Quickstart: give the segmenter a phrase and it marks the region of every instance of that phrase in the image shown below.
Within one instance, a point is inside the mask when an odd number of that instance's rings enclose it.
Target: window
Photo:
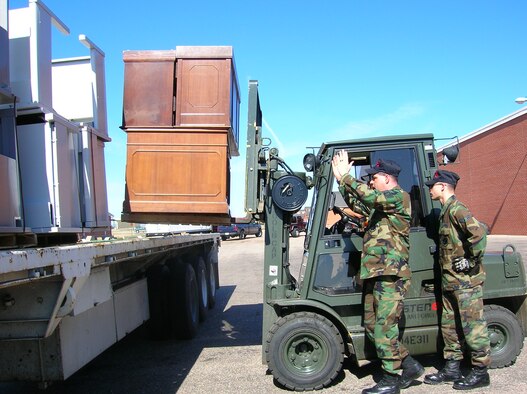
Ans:
[[[417,227],[424,226],[423,204],[421,193],[421,185],[419,177],[419,171],[416,156],[416,150],[412,147],[407,148],[389,149],[381,149],[374,151],[348,151],[348,157],[355,162],[351,170],[351,175],[360,180],[368,182],[370,177],[366,174],[366,170],[372,167],[379,159],[386,160],[392,160],[400,165],[401,171],[398,178],[398,182],[402,189],[409,193],[411,201],[412,212],[411,227]],[[336,226],[326,233],[337,233],[353,232],[354,229],[360,229],[360,226],[356,226],[348,217],[348,224],[345,226],[337,223],[338,219],[342,219],[335,212],[335,206],[346,212],[350,212],[349,208],[340,194],[337,183],[333,182],[333,191],[334,197],[329,199],[328,210],[327,227]],[[340,229],[335,228],[340,225]]]

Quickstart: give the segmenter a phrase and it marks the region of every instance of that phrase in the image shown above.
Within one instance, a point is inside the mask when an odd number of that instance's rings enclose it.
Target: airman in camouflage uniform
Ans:
[[[442,313],[441,328],[445,345],[443,352],[446,363],[445,367],[437,373],[425,376],[424,382],[430,384],[453,382],[453,389],[466,390],[490,385],[490,380],[487,369],[490,364],[490,345],[486,322],[483,316],[483,306],[482,289],[486,274],[482,264],[482,260],[486,245],[486,228],[475,219],[467,207],[457,199],[454,193],[459,176],[451,171],[438,170],[430,181],[426,182],[430,189],[432,199],[441,201],[442,207],[440,215],[439,240],[439,261],[441,272],[442,294]],[[463,332],[464,339],[471,352],[472,370],[464,379],[458,366],[463,358],[463,352],[457,329]],[[459,319],[461,327],[456,327],[456,319]]]
[[[371,168],[366,171],[371,177],[370,187],[348,174],[354,162],[348,163],[346,151],[340,151],[333,158],[333,172],[339,184],[341,193],[352,209],[359,208],[362,214],[368,214],[368,222],[364,236],[360,275],[363,280],[364,314],[364,325],[367,336],[375,345],[377,356],[381,359],[384,375],[380,382],[372,388],[363,390],[363,394],[378,393],[399,393],[401,388],[405,388],[425,372],[423,366],[412,358],[405,347],[399,340],[399,320],[403,311],[403,301],[410,285],[411,272],[408,265],[409,255],[409,237],[411,213],[410,196],[398,186],[397,178],[401,169],[396,162],[380,160]],[[397,374],[402,367],[402,375]]]

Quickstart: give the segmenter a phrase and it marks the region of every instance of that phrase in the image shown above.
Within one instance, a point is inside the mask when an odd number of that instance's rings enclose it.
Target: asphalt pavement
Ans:
[[[37,390],[34,384],[20,382],[0,383],[0,393],[12,394],[53,393],[97,394],[102,393],[121,394],[224,393],[286,393],[287,391],[276,385],[262,361],[261,343],[263,250],[264,238],[249,237],[244,240],[235,239],[223,242],[220,251],[220,288],[217,294],[217,303],[205,322],[201,324],[197,337],[190,341],[157,341],[150,339],[144,327],[138,329],[122,341],[112,347],[64,382],[55,383],[45,391]],[[490,371],[491,387],[470,391],[476,393],[527,392],[527,351],[525,347],[513,366]],[[379,363],[372,363],[359,368],[346,361],[343,371],[333,385],[319,392],[324,393],[360,393],[362,389],[372,386],[381,375]],[[454,393],[449,385],[431,386],[417,382],[402,393]],[[508,242],[517,245],[520,251],[527,249],[527,237],[515,239],[504,237],[489,240],[489,247],[498,249]],[[298,267],[302,253],[303,237],[291,239],[291,264]],[[426,373],[434,372],[442,366],[441,356],[415,357],[426,367]]]

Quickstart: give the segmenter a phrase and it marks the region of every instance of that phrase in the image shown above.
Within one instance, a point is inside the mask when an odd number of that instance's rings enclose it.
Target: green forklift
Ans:
[[[331,384],[341,372],[345,357],[358,365],[377,359],[375,349],[366,337],[363,325],[362,285],[359,272],[364,225],[356,216],[351,214],[340,195],[331,168],[331,159],[337,151],[344,150],[355,164],[351,169],[358,180],[379,157],[396,161],[402,168],[399,185],[410,194],[412,205],[410,264],[412,272],[411,287],[405,299],[404,313],[400,323],[402,341],[412,355],[442,353],[440,324],[440,284],[437,277],[436,231],[440,209],[439,203],[431,200],[425,182],[431,178],[439,165],[432,134],[396,136],[323,143],[317,153],[308,153],[304,158],[304,172],[295,172],[280,158],[278,150],[270,146],[270,141],[262,136],[262,116],[257,81],[249,81],[247,142],[246,211],[255,219],[265,223],[265,248],[263,292],[262,359],[277,382],[286,389],[300,391],[321,389]],[[492,350],[492,369],[512,365],[521,351],[527,326],[527,289],[522,258],[513,245],[506,245],[500,253],[486,254],[484,260],[487,278],[484,289],[485,316],[488,324]],[[292,275],[289,257],[290,226],[292,218],[306,203],[310,191],[312,198],[301,266],[297,276]],[[455,161],[459,148],[455,146],[443,152],[449,162]]]

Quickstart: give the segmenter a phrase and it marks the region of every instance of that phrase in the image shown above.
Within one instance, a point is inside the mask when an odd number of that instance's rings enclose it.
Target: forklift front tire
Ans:
[[[297,391],[322,389],[330,384],[341,372],[345,352],[343,339],[337,327],[329,320],[323,316],[310,312],[298,312],[280,318],[270,329],[266,343],[266,360],[270,371],[278,383],[291,390]]]

